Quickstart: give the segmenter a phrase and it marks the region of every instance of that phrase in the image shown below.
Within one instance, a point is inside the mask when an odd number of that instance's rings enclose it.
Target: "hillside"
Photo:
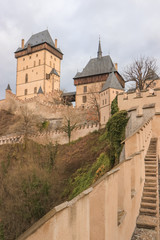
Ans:
[[[121,142],[124,138],[124,131],[128,120],[126,111],[121,111],[114,114],[107,123],[106,128],[92,133],[69,144],[62,145],[49,143],[46,145],[42,145],[27,139],[24,143],[5,145],[0,146],[0,206],[0,240],[11,240],[15,239],[35,222],[39,219],[55,206],[65,201],[73,198],[86,189],[105,173],[111,169],[115,163],[117,164],[122,147]],[[18,116],[3,111],[3,116],[0,121],[4,123],[1,132],[5,133],[5,129],[13,129],[17,126]]]
[[[16,130],[15,129],[18,119],[19,121],[19,116],[12,113],[11,111],[7,110],[1,110],[0,113],[0,136],[12,133]]]
[[[99,139],[103,132],[104,131],[98,131],[80,139],[70,145],[58,145],[54,146],[51,144],[44,146],[28,140],[26,148],[24,144],[6,145],[0,146],[0,162],[1,166],[0,171],[0,179],[1,183],[0,190],[0,217],[1,221],[0,226],[0,239],[11,240],[9,239],[14,239],[31,226],[36,221],[56,205],[68,199],[68,180],[76,170],[91,166],[102,152],[106,152],[107,148],[106,144],[103,144]]]

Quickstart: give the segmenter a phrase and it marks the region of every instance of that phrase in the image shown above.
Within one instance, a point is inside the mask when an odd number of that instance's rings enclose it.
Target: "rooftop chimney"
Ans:
[[[115,63],[115,68],[117,72],[118,70],[118,63]]]
[[[57,39],[55,39],[55,48],[57,48]]]
[[[24,48],[24,39],[22,39],[21,46],[21,48]]]

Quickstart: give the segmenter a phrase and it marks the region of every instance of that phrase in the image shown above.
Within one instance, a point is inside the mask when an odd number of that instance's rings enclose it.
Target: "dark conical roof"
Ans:
[[[59,76],[59,75],[56,70],[55,68],[52,68],[51,72],[50,73],[50,74],[54,74],[58,76]]]
[[[113,89],[123,90],[123,89],[116,76],[114,72],[113,72],[111,73],[110,73],[105,83],[102,88],[101,92],[104,91],[109,88],[115,88]]]
[[[41,85],[38,91],[38,94],[43,94],[44,93],[41,87]]]
[[[99,38],[99,43],[97,55],[97,58],[101,58],[102,56],[101,43]]]
[[[6,90],[10,90],[11,91],[10,83],[9,85],[8,83]]]

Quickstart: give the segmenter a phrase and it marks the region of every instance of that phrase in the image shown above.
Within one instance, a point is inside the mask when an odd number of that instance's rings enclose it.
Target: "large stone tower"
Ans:
[[[28,41],[24,45],[24,38],[22,41],[21,47],[17,49],[15,53],[15,57],[17,60],[17,77],[16,92],[16,96],[22,99],[34,97],[37,94],[40,87],[44,93],[48,93],[54,90],[60,90],[60,76],[61,60],[63,59],[63,55],[61,51],[57,46],[57,38],[54,43],[47,29],[39,33],[32,35]]]

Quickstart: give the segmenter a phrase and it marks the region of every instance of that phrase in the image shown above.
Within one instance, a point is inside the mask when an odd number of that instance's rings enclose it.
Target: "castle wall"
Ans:
[[[121,111],[122,110],[131,110],[134,108],[138,109],[137,110],[137,115],[140,116],[143,114],[143,109],[155,104],[155,112],[159,112],[160,110],[160,89],[158,88],[154,90],[153,94],[149,91],[145,91],[129,93],[128,94],[126,93],[125,92],[119,95],[118,96],[118,105]]]
[[[46,144],[50,142],[52,142],[54,144],[58,143],[59,144],[67,144],[69,142],[68,138],[67,133],[63,132],[64,131],[60,131],[56,130],[58,131],[54,131],[46,133],[38,134],[30,136],[31,139],[37,142],[42,144]],[[84,125],[83,125],[73,130],[71,134],[71,141],[74,141],[80,138],[81,137],[83,137],[90,133],[99,129],[99,125],[97,124],[86,125],[88,124]]]
[[[72,200],[64,203],[56,207],[36,223],[28,230],[17,239],[20,240],[37,240],[35,239],[44,240],[57,240],[61,239],[70,240],[98,240],[96,239],[102,240],[106,239],[113,240],[130,240],[136,224],[136,219],[139,213],[139,211],[144,183],[144,157],[147,151],[152,134],[152,124],[151,120],[147,122],[136,132],[125,141],[125,145],[127,157],[126,159],[96,182],[96,183]],[[132,148],[128,147],[132,144]]]

